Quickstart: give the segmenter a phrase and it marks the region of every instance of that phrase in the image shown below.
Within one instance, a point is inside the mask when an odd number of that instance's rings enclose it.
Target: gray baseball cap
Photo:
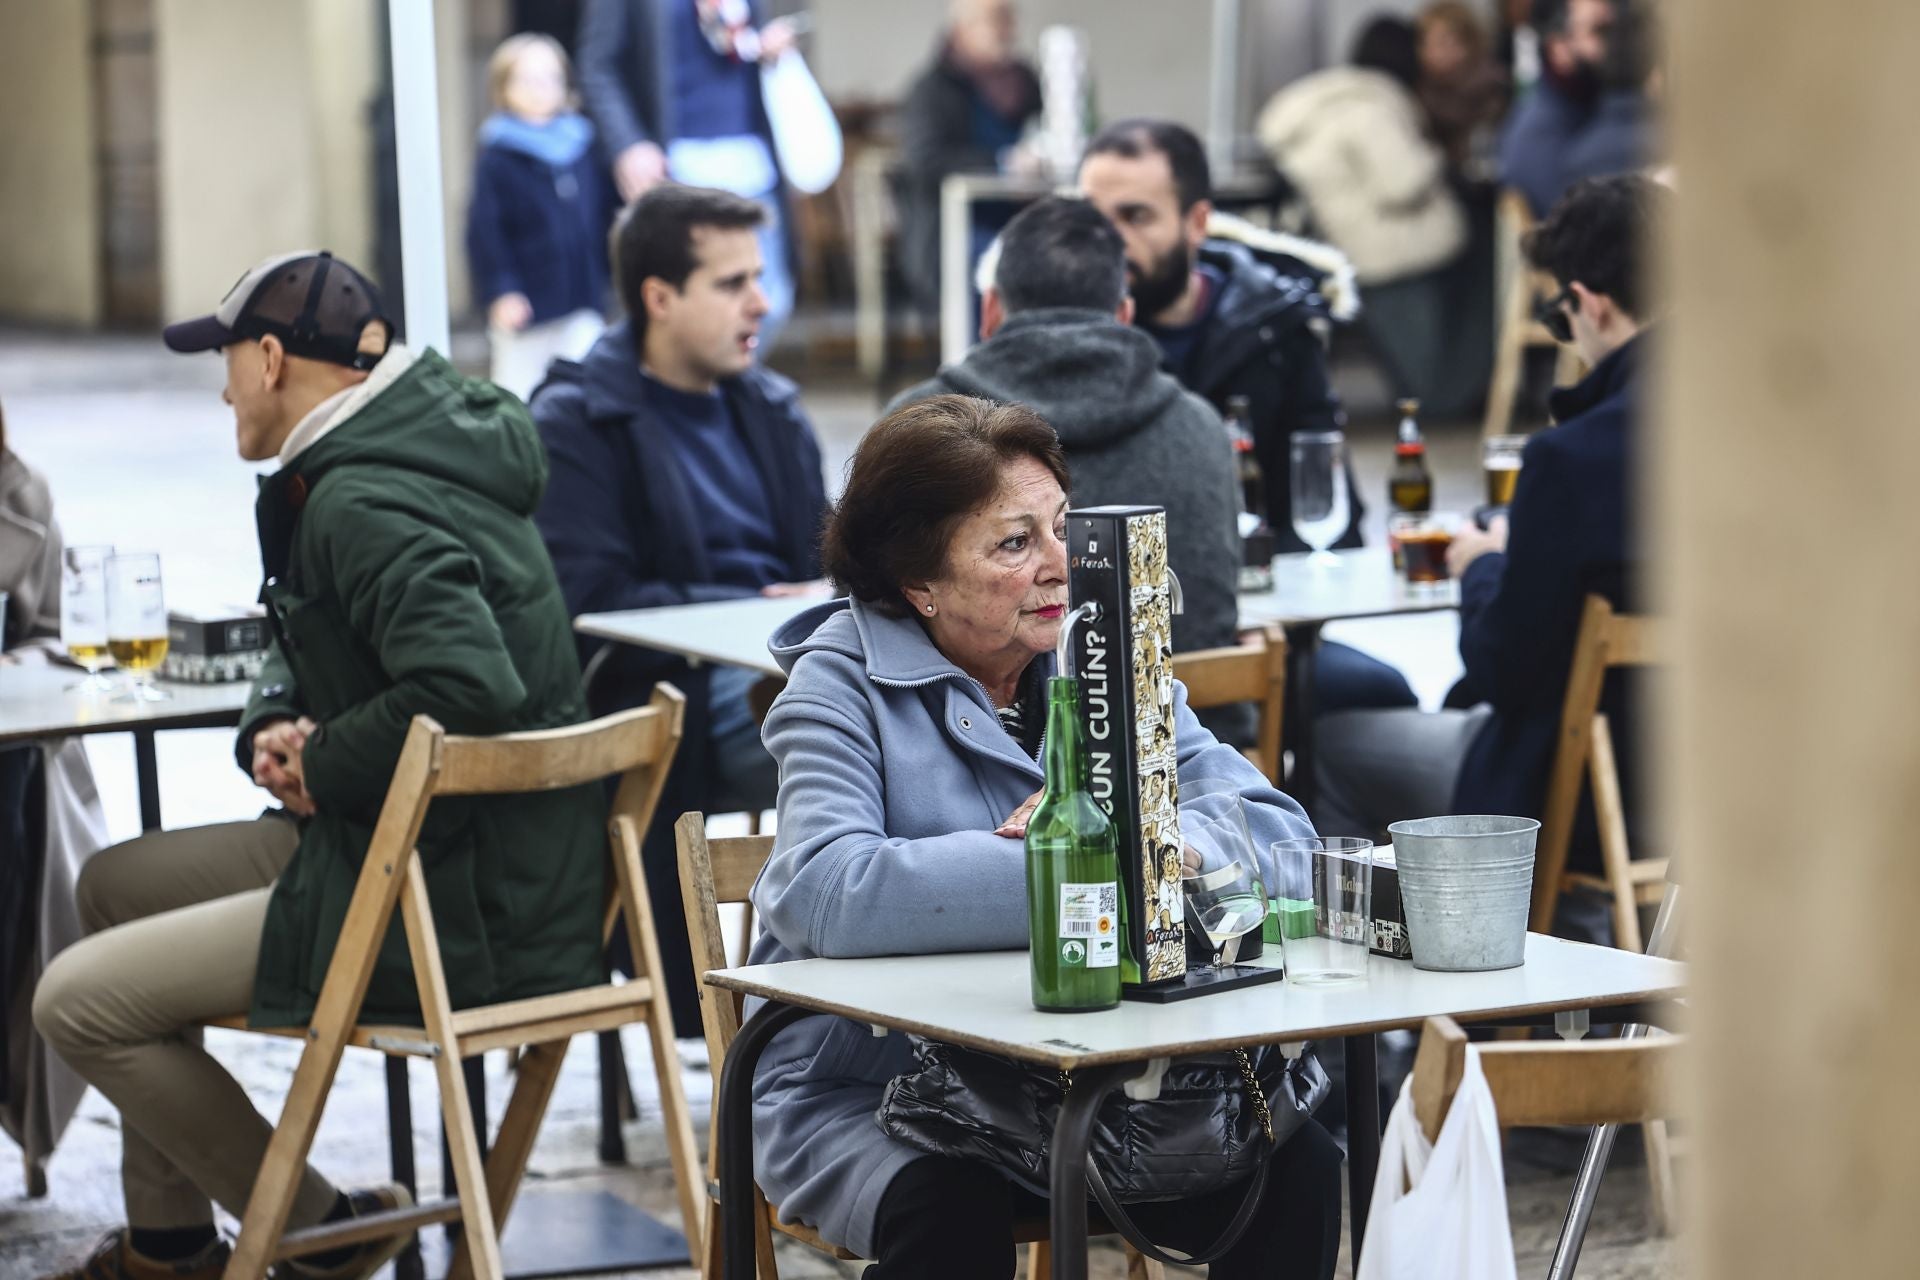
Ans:
[[[236,341],[274,335],[290,354],[367,371],[377,364],[391,343],[394,331],[377,289],[361,272],[323,250],[278,255],[253,267],[236,282],[213,313],[167,326],[163,334],[166,345],[176,352],[190,353],[218,349]],[[375,342],[362,340],[368,323],[376,321],[385,328],[385,337]]]

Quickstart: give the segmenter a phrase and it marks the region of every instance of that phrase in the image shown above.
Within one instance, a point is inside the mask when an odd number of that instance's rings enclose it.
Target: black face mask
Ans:
[[[1136,317],[1139,322],[1148,323],[1180,298],[1187,288],[1193,265],[1193,255],[1183,243],[1152,264],[1144,274],[1130,262],[1128,268],[1130,292],[1135,302]]]

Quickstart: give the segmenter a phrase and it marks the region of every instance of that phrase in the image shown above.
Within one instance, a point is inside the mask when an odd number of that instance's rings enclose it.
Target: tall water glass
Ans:
[[[1341,837],[1304,837],[1275,842],[1272,847],[1285,971],[1288,982],[1303,985],[1326,985],[1366,980],[1372,933],[1372,841]]]
[[[61,637],[68,656],[88,673],[85,678],[69,687],[90,695],[112,691],[112,682],[100,672],[109,659],[107,608],[106,563],[113,553],[112,546],[68,546],[62,552]]]
[[[1346,532],[1350,518],[1350,498],[1347,481],[1347,449],[1344,433],[1339,431],[1294,432],[1290,439],[1290,482],[1293,529],[1312,551],[1309,562],[1320,566],[1339,563],[1328,549]]]
[[[172,696],[153,685],[153,673],[165,657],[168,647],[168,632],[159,556],[152,553],[128,553],[111,556],[106,563],[107,589],[107,628],[109,649],[117,664],[129,673],[129,686],[123,698],[139,701],[160,701]]]

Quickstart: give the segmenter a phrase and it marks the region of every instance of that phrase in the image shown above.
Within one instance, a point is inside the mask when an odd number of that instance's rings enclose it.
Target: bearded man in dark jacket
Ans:
[[[1257,459],[1265,480],[1266,518],[1281,552],[1307,551],[1292,525],[1289,442],[1293,432],[1343,429],[1346,417],[1329,381],[1322,330],[1329,312],[1314,275],[1302,265],[1282,271],[1241,244],[1207,236],[1212,181],[1203,146],[1192,132],[1170,121],[1132,118],[1107,127],[1090,143],[1080,169],[1081,192],[1117,227],[1125,243],[1135,323],[1160,346],[1163,368],[1223,413],[1232,398],[1247,398]],[[1320,649],[1314,702],[1318,711],[1416,706],[1416,697],[1399,671],[1343,644],[1325,643]],[[1351,517],[1335,548],[1359,547],[1365,508],[1349,462],[1347,476]]]

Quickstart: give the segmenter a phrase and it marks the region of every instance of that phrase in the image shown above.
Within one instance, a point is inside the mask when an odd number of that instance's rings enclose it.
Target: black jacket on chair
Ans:
[[[1470,685],[1493,705],[1494,714],[1470,744],[1456,785],[1454,812],[1540,817],[1557,741],[1562,705],[1587,595],[1600,594],[1622,612],[1635,609],[1637,502],[1636,445],[1644,340],[1638,337],[1604,359],[1581,384],[1556,392],[1551,403],[1559,426],[1536,433],[1528,442],[1511,511],[1507,553],[1483,555],[1469,567],[1461,583],[1461,652]],[[1639,812],[1635,768],[1636,729],[1630,673],[1618,670],[1609,675],[1601,701],[1617,748],[1628,822]],[[1577,816],[1569,852],[1569,867],[1591,871],[1600,865],[1590,798]]]

